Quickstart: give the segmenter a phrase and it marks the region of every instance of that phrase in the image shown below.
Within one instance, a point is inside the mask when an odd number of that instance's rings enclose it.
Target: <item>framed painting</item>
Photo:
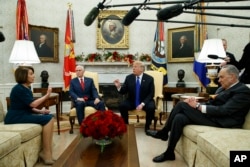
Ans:
[[[50,62],[57,63],[59,62],[58,51],[58,35],[59,29],[57,28],[52,28],[41,26],[29,25],[29,33],[31,41],[33,41],[35,46],[36,50],[41,62]]]
[[[104,48],[111,49],[125,49],[129,48],[129,32],[128,27],[123,25],[121,21],[124,16],[126,15],[127,11],[115,10],[104,10],[102,11],[101,11],[98,17],[97,30],[97,48],[100,49],[106,49]]]
[[[185,27],[170,29],[168,29],[168,62],[193,62],[194,60],[194,52],[196,44],[196,37],[195,26],[188,26],[190,27]]]

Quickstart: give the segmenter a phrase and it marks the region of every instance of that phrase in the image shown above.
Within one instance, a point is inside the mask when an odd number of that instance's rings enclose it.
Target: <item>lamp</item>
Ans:
[[[226,62],[222,59],[225,58],[226,58],[226,53],[224,49],[223,44],[221,39],[208,39],[206,40],[205,40],[201,51],[198,58],[197,62],[207,63],[206,67],[207,69],[207,76],[210,80],[210,82],[208,85],[208,87],[215,87],[219,86],[213,81],[216,79],[218,71],[219,63]],[[217,64],[214,64],[215,63]]]
[[[40,63],[40,60],[38,56],[35,48],[34,45],[33,41],[25,40],[16,40],[13,48],[9,59],[9,63],[13,63],[26,66],[28,65]]]

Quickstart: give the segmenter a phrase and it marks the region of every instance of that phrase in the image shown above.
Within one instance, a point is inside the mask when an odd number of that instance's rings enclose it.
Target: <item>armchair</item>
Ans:
[[[145,71],[146,74],[150,75],[154,78],[155,92],[154,98],[156,106],[154,120],[154,129],[156,129],[156,125],[159,117],[161,119],[161,115],[163,104],[163,96],[164,98],[162,91],[163,93],[163,73],[158,71]],[[146,116],[146,112],[141,110],[131,110],[127,112],[129,113],[127,114],[132,115],[136,115],[137,117],[137,122],[139,122],[139,118],[141,117],[145,118]],[[161,124],[161,120],[160,119],[160,121]]]
[[[73,132],[73,126],[75,123],[75,119],[77,115],[76,114],[76,110],[74,106],[74,104],[75,103],[71,102],[71,108],[69,114],[69,121],[71,126],[70,131],[69,133],[72,134]],[[98,73],[94,72],[86,71],[84,72],[84,76],[88,77],[93,79],[94,83],[95,86],[98,92],[99,92],[99,84]],[[85,117],[97,111],[96,110],[95,108],[90,106],[86,106],[85,109]],[[76,73],[71,73],[71,78],[75,78],[76,77]],[[99,96],[102,97],[102,94],[99,93]]]

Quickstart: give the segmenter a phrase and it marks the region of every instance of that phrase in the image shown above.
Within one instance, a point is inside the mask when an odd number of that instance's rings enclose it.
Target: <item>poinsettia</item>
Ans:
[[[98,61],[96,62],[103,61],[101,59],[101,55],[98,53],[91,53],[90,55],[89,53],[85,59],[85,61],[91,62],[95,62]]]
[[[139,57],[140,61],[144,61],[148,62],[151,61],[151,56],[147,54],[141,54],[140,59]]]
[[[133,64],[135,57],[134,59],[134,55],[130,54],[126,54],[128,55],[124,55],[124,61],[130,63],[128,64]]]
[[[121,137],[127,130],[127,127],[122,118],[118,115],[114,113],[110,110],[106,110],[108,111],[97,111],[94,113],[85,118],[81,124],[80,129],[80,133],[85,137],[91,137],[94,139],[98,139],[96,140],[107,138]]]

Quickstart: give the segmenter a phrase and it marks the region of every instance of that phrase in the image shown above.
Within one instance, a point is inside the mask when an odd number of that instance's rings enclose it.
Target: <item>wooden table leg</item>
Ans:
[[[60,121],[59,123],[60,119],[59,121],[60,117],[60,103],[57,103],[56,106],[56,113],[57,121],[58,135],[60,135]]]

